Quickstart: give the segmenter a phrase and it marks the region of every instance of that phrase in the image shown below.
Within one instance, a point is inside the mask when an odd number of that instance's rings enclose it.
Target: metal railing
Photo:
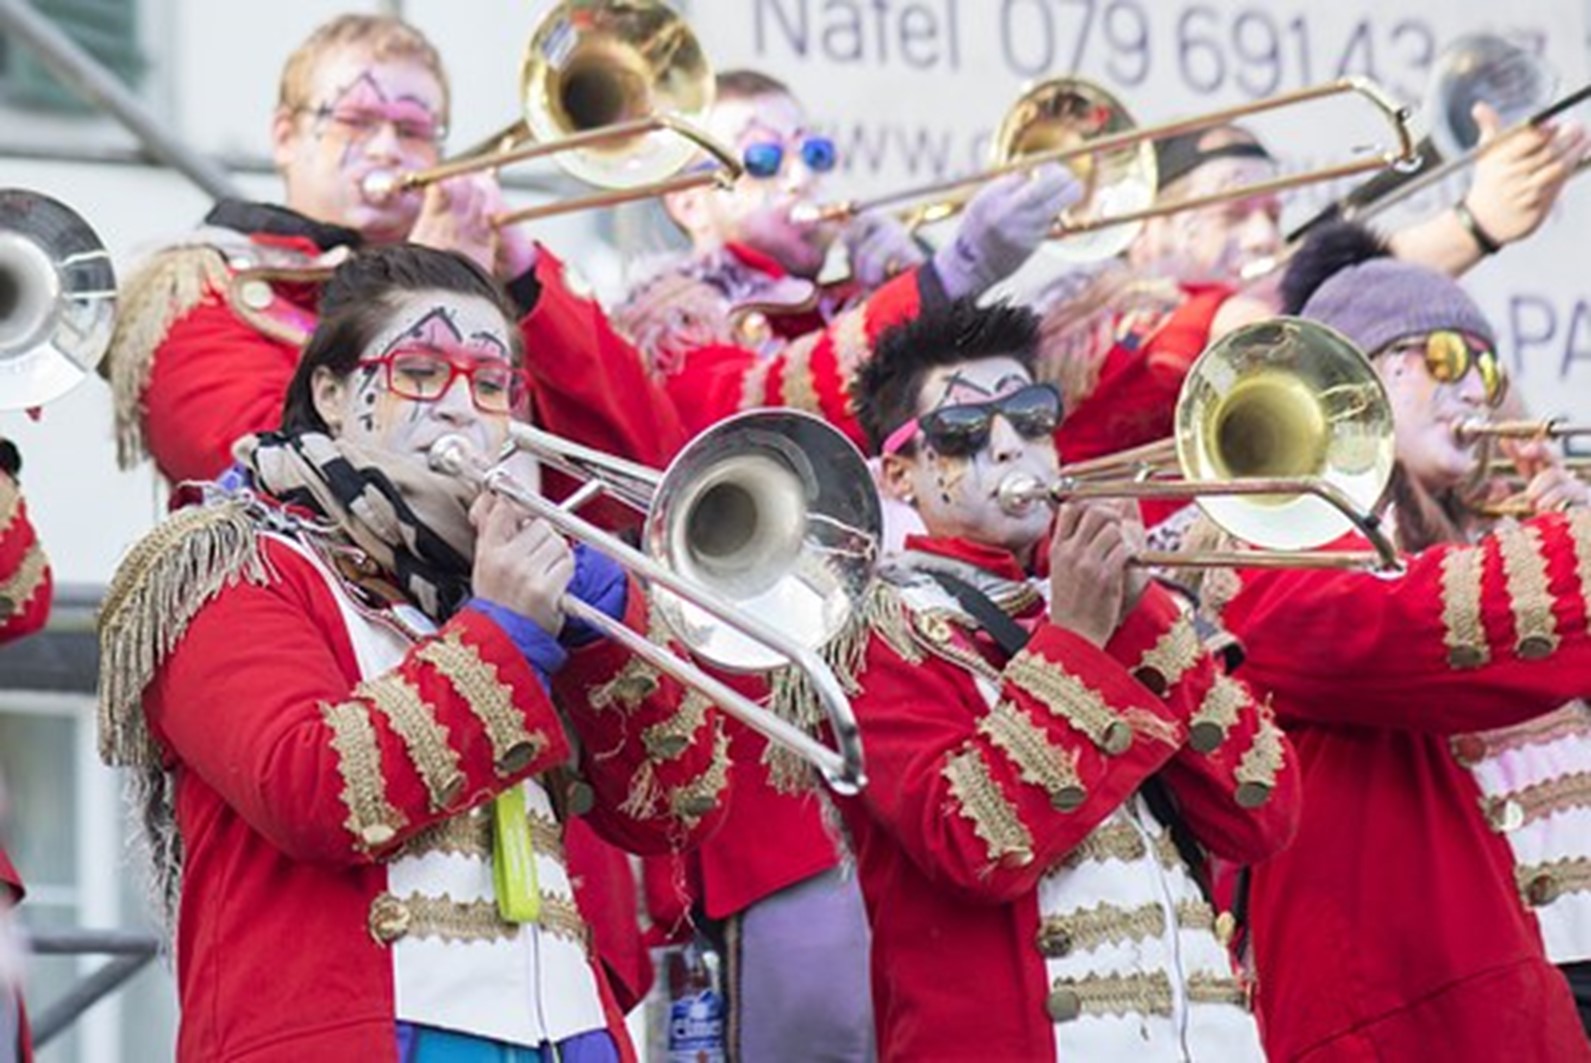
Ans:
[[[159,954],[160,942],[154,935],[142,932],[96,929],[69,929],[29,934],[25,943],[30,952],[42,956],[110,955],[112,960],[81,979],[64,995],[33,1015],[30,1020],[35,1048],[41,1048],[63,1032],[97,1002],[116,991]]]

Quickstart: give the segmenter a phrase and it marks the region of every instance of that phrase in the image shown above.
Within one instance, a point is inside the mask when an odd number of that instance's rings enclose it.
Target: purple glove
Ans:
[[[850,262],[853,277],[866,290],[877,288],[897,274],[922,263],[927,256],[904,226],[892,216],[877,212],[862,215],[844,230],[843,237]]]
[[[1020,268],[1048,235],[1056,216],[1079,200],[1083,189],[1069,169],[1050,163],[1029,173],[1016,173],[991,181],[968,202],[954,240],[934,253],[933,266],[949,298],[975,296]]]

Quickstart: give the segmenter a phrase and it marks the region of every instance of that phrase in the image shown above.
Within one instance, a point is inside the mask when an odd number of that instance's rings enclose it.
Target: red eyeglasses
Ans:
[[[379,358],[360,360],[359,366],[384,368],[385,386],[395,394],[412,400],[430,402],[441,399],[460,375],[468,380],[473,403],[482,413],[509,414],[522,406],[526,396],[526,382],[520,370],[508,362],[494,359],[455,358],[429,349],[397,349]]]

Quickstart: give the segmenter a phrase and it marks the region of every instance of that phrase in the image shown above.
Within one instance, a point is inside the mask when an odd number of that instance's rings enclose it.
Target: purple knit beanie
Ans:
[[[1494,331],[1476,303],[1450,277],[1426,267],[1388,257],[1377,257],[1339,270],[1319,285],[1305,303],[1299,315],[1335,327],[1370,356],[1394,341],[1435,330],[1450,329],[1472,333],[1495,346]]]

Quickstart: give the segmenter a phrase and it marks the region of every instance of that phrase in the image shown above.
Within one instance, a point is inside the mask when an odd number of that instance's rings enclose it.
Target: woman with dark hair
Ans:
[[[718,723],[704,703],[560,611],[567,592],[644,631],[647,600],[612,561],[564,542],[544,521],[428,468],[427,451],[444,435],[461,436],[484,455],[495,451],[525,400],[518,335],[502,295],[480,268],[454,254],[405,245],[365,252],[339,268],[325,291],[320,321],[289,389],[281,431],[240,441],[237,466],[201,505],[179,512],[134,548],[116,575],[102,618],[101,749],[108,762],[135,767],[161,895],[174,922],[182,1015],[180,1059],[617,1060],[632,1054],[573,896],[564,858],[563,821],[578,814],[608,839],[638,852],[679,849],[711,825],[727,770]]]
[[[1462,506],[1462,488],[1475,469],[1475,450],[1454,431],[1459,422],[1484,417],[1502,398],[1506,384],[1490,326],[1472,299],[1443,274],[1392,258],[1363,230],[1336,229],[1308,244],[1292,264],[1285,295],[1302,316],[1335,327],[1369,355],[1392,401],[1397,464],[1386,520],[1406,558],[1401,577],[1315,570],[1242,572],[1241,581],[1207,577],[1204,597],[1248,651],[1241,677],[1272,701],[1301,758],[1305,812],[1295,845],[1254,869],[1251,931],[1267,1051],[1277,1060],[1561,1060],[1591,1058],[1565,982],[1544,957],[1538,930],[1515,890],[1506,844],[1486,815],[1481,792],[1457,755],[1456,735],[1525,721],[1590,690],[1591,513],[1556,511],[1558,502],[1583,504],[1586,495],[1549,470],[1533,489],[1554,511],[1488,532]]]

